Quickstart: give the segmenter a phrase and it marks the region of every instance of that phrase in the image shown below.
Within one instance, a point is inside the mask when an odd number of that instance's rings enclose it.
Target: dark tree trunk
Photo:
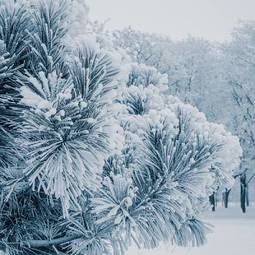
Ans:
[[[246,211],[246,204],[247,188],[246,177],[246,173],[243,173],[240,177],[240,201],[242,212],[245,213]]]
[[[225,208],[228,208],[229,196],[231,189],[227,189],[227,187],[223,193],[223,203]]]
[[[247,182],[246,185],[246,205],[248,208],[250,204],[249,201],[249,187]]]
[[[216,194],[214,191],[213,194],[209,196],[209,200],[212,206],[212,211],[215,211],[216,209]]]

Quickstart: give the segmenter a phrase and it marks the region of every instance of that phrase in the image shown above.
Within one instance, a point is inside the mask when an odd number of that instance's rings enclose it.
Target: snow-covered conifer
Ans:
[[[54,254],[91,255],[112,254],[123,255],[132,241],[142,248],[155,248],[162,242],[171,242],[182,246],[203,244],[208,227],[200,219],[200,215],[208,204],[207,198],[221,182],[231,183],[232,171],[238,166],[241,153],[238,141],[221,126],[208,122],[203,114],[193,107],[185,104],[168,94],[166,76],[159,73],[155,68],[134,64],[128,68],[128,63],[124,62],[121,54],[80,37],[75,39],[79,43],[67,43],[71,38],[68,33],[71,28],[68,18],[73,1],[50,0],[26,1],[27,9],[11,0],[1,4],[7,19],[14,19],[17,33],[21,33],[27,42],[23,45],[7,47],[9,34],[13,28],[0,24],[3,44],[2,65],[8,75],[4,77],[13,91],[1,93],[0,106],[8,112],[1,120],[0,166],[0,249],[11,255]],[[11,159],[3,163],[3,152],[8,150]],[[20,23],[14,17],[20,18],[22,13],[24,21]],[[130,72],[125,81],[121,75]],[[20,117],[13,118],[11,112]],[[1,86],[6,83],[0,79]]]

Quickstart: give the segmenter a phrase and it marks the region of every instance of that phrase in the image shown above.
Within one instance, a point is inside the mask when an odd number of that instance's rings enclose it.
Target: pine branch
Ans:
[[[65,244],[70,242],[74,241],[83,237],[83,235],[80,235],[76,234],[78,235],[67,236],[59,238],[58,238],[51,240],[29,240],[23,241],[20,243],[20,247],[36,248],[40,248],[54,246]]]

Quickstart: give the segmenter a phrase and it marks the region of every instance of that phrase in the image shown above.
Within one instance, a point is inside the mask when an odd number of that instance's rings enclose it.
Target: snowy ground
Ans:
[[[146,251],[138,250],[133,247],[129,250],[128,255],[255,255],[255,208],[249,208],[248,212],[244,215],[241,213],[239,208],[232,208],[226,209],[222,208],[218,208],[216,213],[211,213],[206,217],[207,222],[214,224],[214,232],[208,236],[208,242],[205,246],[198,248],[183,248],[173,247],[165,245],[156,250],[150,251]]]

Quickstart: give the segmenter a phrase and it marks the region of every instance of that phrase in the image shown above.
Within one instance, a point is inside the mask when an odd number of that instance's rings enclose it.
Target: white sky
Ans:
[[[179,39],[184,38],[188,35],[198,36],[207,39],[215,41],[223,41],[229,39],[233,27],[237,25],[240,20],[248,20],[255,19],[255,0],[88,0],[90,8],[90,17],[94,20],[98,20],[102,22],[110,18],[110,20],[107,24],[107,29],[119,28],[123,28],[131,25],[132,27],[142,31],[159,33],[169,35],[174,39]]]

